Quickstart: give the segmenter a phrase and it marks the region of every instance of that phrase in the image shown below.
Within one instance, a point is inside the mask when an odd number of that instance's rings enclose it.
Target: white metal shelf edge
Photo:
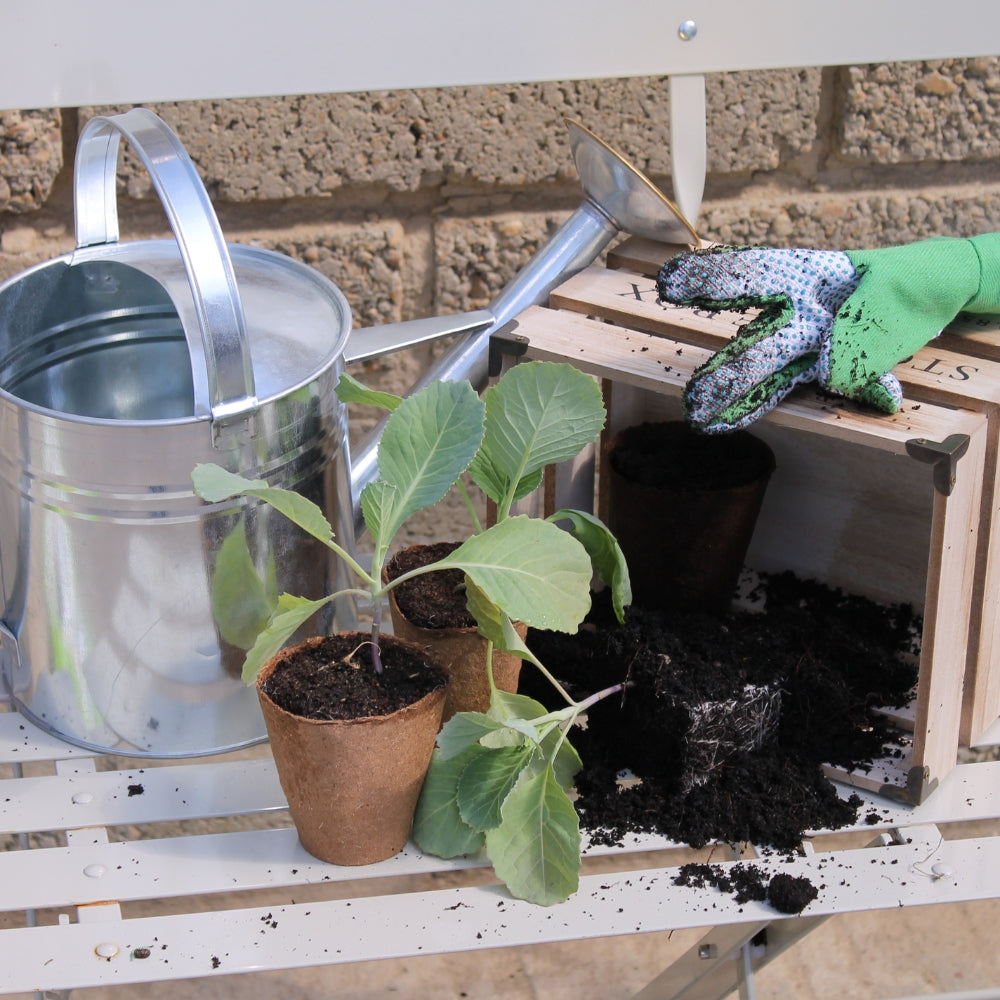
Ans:
[[[946,10],[930,0],[843,0],[835,5],[810,7],[808,18],[795,15],[784,0],[704,5],[670,0],[633,0],[618,8],[593,0],[507,0],[499,17],[495,5],[433,1],[419,5],[388,0],[374,17],[367,6],[287,0],[278,19],[266,0],[245,0],[236,18],[226,0],[176,0],[167,18],[157,6],[117,0],[56,0],[17,4],[17,45],[11,46],[0,69],[0,108],[27,108],[225,98],[714,72],[725,70],[849,64],[995,54],[1000,51],[1000,6],[975,0],[952,0]],[[678,28],[691,18],[698,26],[693,38],[682,40]]]
[[[20,961],[0,964],[0,993],[196,977],[271,968],[287,968],[592,938],[692,927],[781,919],[781,915],[764,903],[737,903],[732,895],[673,885],[677,869],[651,869],[583,877],[579,892],[565,903],[547,908],[511,899],[501,887],[458,888],[399,895],[131,919],[100,924],[68,924],[4,931],[4,941]],[[814,855],[796,860],[753,861],[769,875],[780,872],[821,883],[820,894],[807,910],[809,916],[1000,897],[1000,844],[993,838],[941,842],[935,851],[920,837],[915,843]],[[99,957],[95,949],[102,944],[118,950],[110,960]],[[932,865],[947,866],[949,877],[934,877]],[[135,948],[149,949],[148,958],[135,958]]]

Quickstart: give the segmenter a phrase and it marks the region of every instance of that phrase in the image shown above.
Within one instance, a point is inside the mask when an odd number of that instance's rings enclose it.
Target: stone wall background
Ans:
[[[359,326],[483,307],[581,201],[563,120],[574,117],[620,151],[670,195],[669,90],[666,77],[180,103],[151,105],[177,132],[202,174],[228,239],[277,250],[313,265],[343,288]],[[915,63],[716,74],[707,78],[709,176],[698,231],[705,239],[838,248],[893,244],[933,235],[968,235],[1000,228],[1000,57]],[[124,108],[0,111],[0,281],[73,248],[72,160],[79,128],[91,115]],[[166,222],[144,173],[127,156],[119,175],[123,240],[169,235]],[[360,376],[402,390],[427,363],[432,348],[371,362]]]

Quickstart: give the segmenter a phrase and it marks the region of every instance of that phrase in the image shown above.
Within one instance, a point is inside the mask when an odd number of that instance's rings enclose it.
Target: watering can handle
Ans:
[[[88,121],[81,132],[77,148],[74,181],[77,248],[119,241],[116,186],[119,139],[124,136],[141,160],[151,178],[169,220],[185,266],[204,344],[214,433],[218,447],[228,447],[252,431],[250,424],[258,403],[243,311],[231,258],[211,202],[190,157],[168,124],[146,108],[137,108],[120,115],[94,117]]]

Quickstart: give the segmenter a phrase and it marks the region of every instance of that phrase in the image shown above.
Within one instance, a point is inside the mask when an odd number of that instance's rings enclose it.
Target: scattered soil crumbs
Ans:
[[[588,714],[588,728],[575,730],[573,740],[585,764],[577,782],[581,820],[595,842],[616,845],[630,832],[653,832],[698,848],[712,842],[749,842],[782,850],[796,849],[806,829],[838,828],[856,822],[862,800],[841,798],[820,768],[825,763],[856,769],[899,750],[898,738],[873,708],[906,705],[916,680],[916,667],[900,655],[913,652],[920,622],[909,607],[887,607],[781,573],[761,580],[766,610],[734,612],[720,618],[691,612],[669,616],[632,607],[621,627],[600,595],[588,620],[576,636],[539,631],[528,634],[528,645],[577,698],[624,680],[627,690],[595,705]],[[703,706],[737,705],[747,690],[780,691],[780,718],[755,743],[718,737],[711,765],[692,775],[691,759],[704,754],[705,733],[697,729]],[[520,690],[551,706],[553,694],[537,671],[523,670]],[[617,780],[624,770],[641,780],[624,788]]]
[[[303,650],[298,656],[286,658],[263,684],[264,691],[274,702],[287,711],[311,719],[350,719],[386,715],[415,702],[447,683],[445,675],[430,667],[411,649],[386,636],[381,639],[383,670],[377,674],[372,663],[372,650],[368,633],[347,633],[329,636]]]
[[[459,569],[435,571],[403,582],[395,588],[395,598],[400,610],[412,624],[428,629],[473,627],[477,624],[467,608],[464,573]],[[390,560],[386,568],[389,579],[393,580],[411,570],[440,560],[460,546],[461,542],[442,542],[433,544],[411,546],[396,553]]]
[[[679,873],[674,879],[674,884],[696,888],[714,887],[722,892],[733,895],[736,903],[741,904],[751,901],[767,902],[779,912],[787,914],[798,914],[818,896],[818,890],[807,878],[779,872],[769,878],[761,867],[751,864],[732,865],[728,870],[719,865],[694,863],[681,866]]]

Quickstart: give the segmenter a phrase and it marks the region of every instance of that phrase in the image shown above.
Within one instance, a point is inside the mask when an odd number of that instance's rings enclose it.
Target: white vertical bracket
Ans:
[[[705,77],[700,74],[670,76],[670,131],[671,163],[674,200],[683,215],[694,228],[698,229],[698,218],[703,197],[707,167],[707,135]]]

